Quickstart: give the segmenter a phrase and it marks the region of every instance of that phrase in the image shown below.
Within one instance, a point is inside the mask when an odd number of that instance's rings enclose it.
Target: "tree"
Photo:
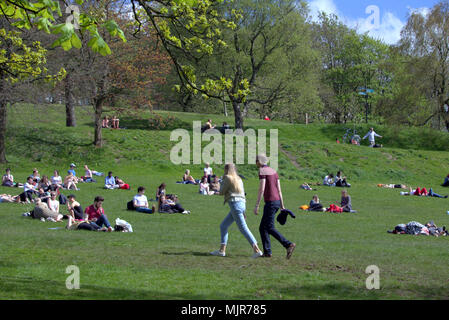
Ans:
[[[48,75],[45,67],[46,61],[46,51],[37,41],[30,45],[26,44],[21,37],[21,33],[14,31],[8,31],[4,28],[0,28],[0,33],[0,163],[6,162],[5,142],[6,138],[7,110],[7,106],[14,101],[15,98],[13,94],[15,87],[24,82],[34,81],[40,79],[50,81],[63,78],[66,72],[63,69],[55,76]]]
[[[449,114],[444,106],[449,97],[449,17],[449,3],[447,0],[439,3],[432,8],[429,14],[425,16],[415,12],[411,14],[404,29],[401,33],[400,47],[403,53],[409,57],[418,58],[425,66],[426,71],[419,74],[420,80],[428,83],[427,91],[428,95],[435,105],[435,111],[433,116],[437,115],[442,119],[447,130],[449,130]]]

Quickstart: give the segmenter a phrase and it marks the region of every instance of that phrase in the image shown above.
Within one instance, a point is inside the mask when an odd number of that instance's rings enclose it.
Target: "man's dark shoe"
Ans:
[[[285,258],[290,259],[291,257],[293,252],[296,247],[296,245],[297,244],[293,243],[287,248],[287,257]]]
[[[263,257],[266,258],[271,258],[272,256],[272,254],[263,254]]]

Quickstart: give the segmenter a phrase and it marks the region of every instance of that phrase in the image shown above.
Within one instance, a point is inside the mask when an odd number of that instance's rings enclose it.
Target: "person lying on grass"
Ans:
[[[178,203],[177,202],[178,198],[176,196],[163,194],[163,195],[160,196],[158,206],[158,212],[161,213],[175,213],[190,214],[190,211],[186,210]]]
[[[5,203],[12,203],[14,202],[19,203],[20,201],[20,196],[18,195],[14,196],[6,194],[0,194],[0,203],[4,202]]]
[[[442,198],[448,198],[448,195],[443,196],[433,192],[432,187],[428,192],[426,188],[422,188],[418,187],[414,190],[410,187],[410,191],[408,192],[402,192],[399,194],[409,196],[407,195],[424,196]]]
[[[436,226],[433,221],[428,222],[425,226],[420,223],[415,221],[413,221],[406,224],[399,224],[392,230],[388,230],[387,233],[398,234],[423,235],[430,235],[438,237],[439,236],[447,236],[449,235],[448,231],[445,226],[441,227]]]
[[[387,188],[392,189],[396,188],[397,189],[407,189],[407,186],[403,184],[379,184],[376,186],[383,188]]]
[[[133,201],[134,207],[136,211],[144,213],[151,214],[156,212],[156,208],[153,204],[152,209],[149,209],[149,206],[147,198],[144,194],[146,189],[144,187],[140,186],[137,191],[138,191],[138,194],[134,196]]]
[[[94,203],[90,206],[85,209],[85,213],[87,216],[89,222],[94,225],[94,227],[99,229],[100,228],[104,225],[108,230],[110,233],[112,230],[112,228],[110,224],[102,206],[103,202],[104,202],[104,198],[100,196],[96,196],[94,200]]]

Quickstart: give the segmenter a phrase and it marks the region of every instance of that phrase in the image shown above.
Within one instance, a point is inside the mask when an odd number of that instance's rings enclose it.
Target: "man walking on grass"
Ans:
[[[287,258],[289,260],[297,244],[291,242],[275,229],[274,220],[276,214],[279,209],[285,209],[281,189],[279,177],[276,171],[268,166],[267,167],[268,159],[265,155],[258,155],[256,159],[256,164],[259,169],[259,177],[260,183],[257,201],[254,211],[255,215],[258,215],[259,207],[263,194],[265,203],[264,208],[263,215],[259,229],[263,246],[264,253],[264,257],[270,257],[272,256],[270,235],[280,242],[287,250]]]

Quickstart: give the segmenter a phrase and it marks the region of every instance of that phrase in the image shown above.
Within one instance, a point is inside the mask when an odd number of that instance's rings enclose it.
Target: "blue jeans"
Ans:
[[[93,227],[97,229],[100,229],[104,224],[107,228],[111,227],[111,226],[106,216],[107,215],[102,214],[95,222],[90,222]]]
[[[229,213],[225,218],[220,225],[221,237],[221,244],[226,245],[228,241],[228,229],[232,224],[235,221],[241,233],[243,234],[250,244],[252,246],[258,243],[254,237],[248,227],[245,220],[244,214],[246,209],[246,205],[244,201],[240,201],[234,202],[229,201],[228,203],[231,209]]]
[[[270,235],[280,242],[287,249],[292,243],[289,241],[280,233],[275,229],[275,224],[274,219],[277,212],[280,208],[280,201],[272,201],[265,203],[263,216],[261,222],[259,229],[263,245],[264,254],[272,254],[271,248],[271,244]]]
[[[136,207],[136,211],[149,214],[155,213],[152,210],[152,209],[142,207],[138,207],[137,209]]]
[[[429,194],[427,194],[431,197],[433,197],[444,198],[444,197],[440,195],[433,192],[432,187],[429,191]]]

